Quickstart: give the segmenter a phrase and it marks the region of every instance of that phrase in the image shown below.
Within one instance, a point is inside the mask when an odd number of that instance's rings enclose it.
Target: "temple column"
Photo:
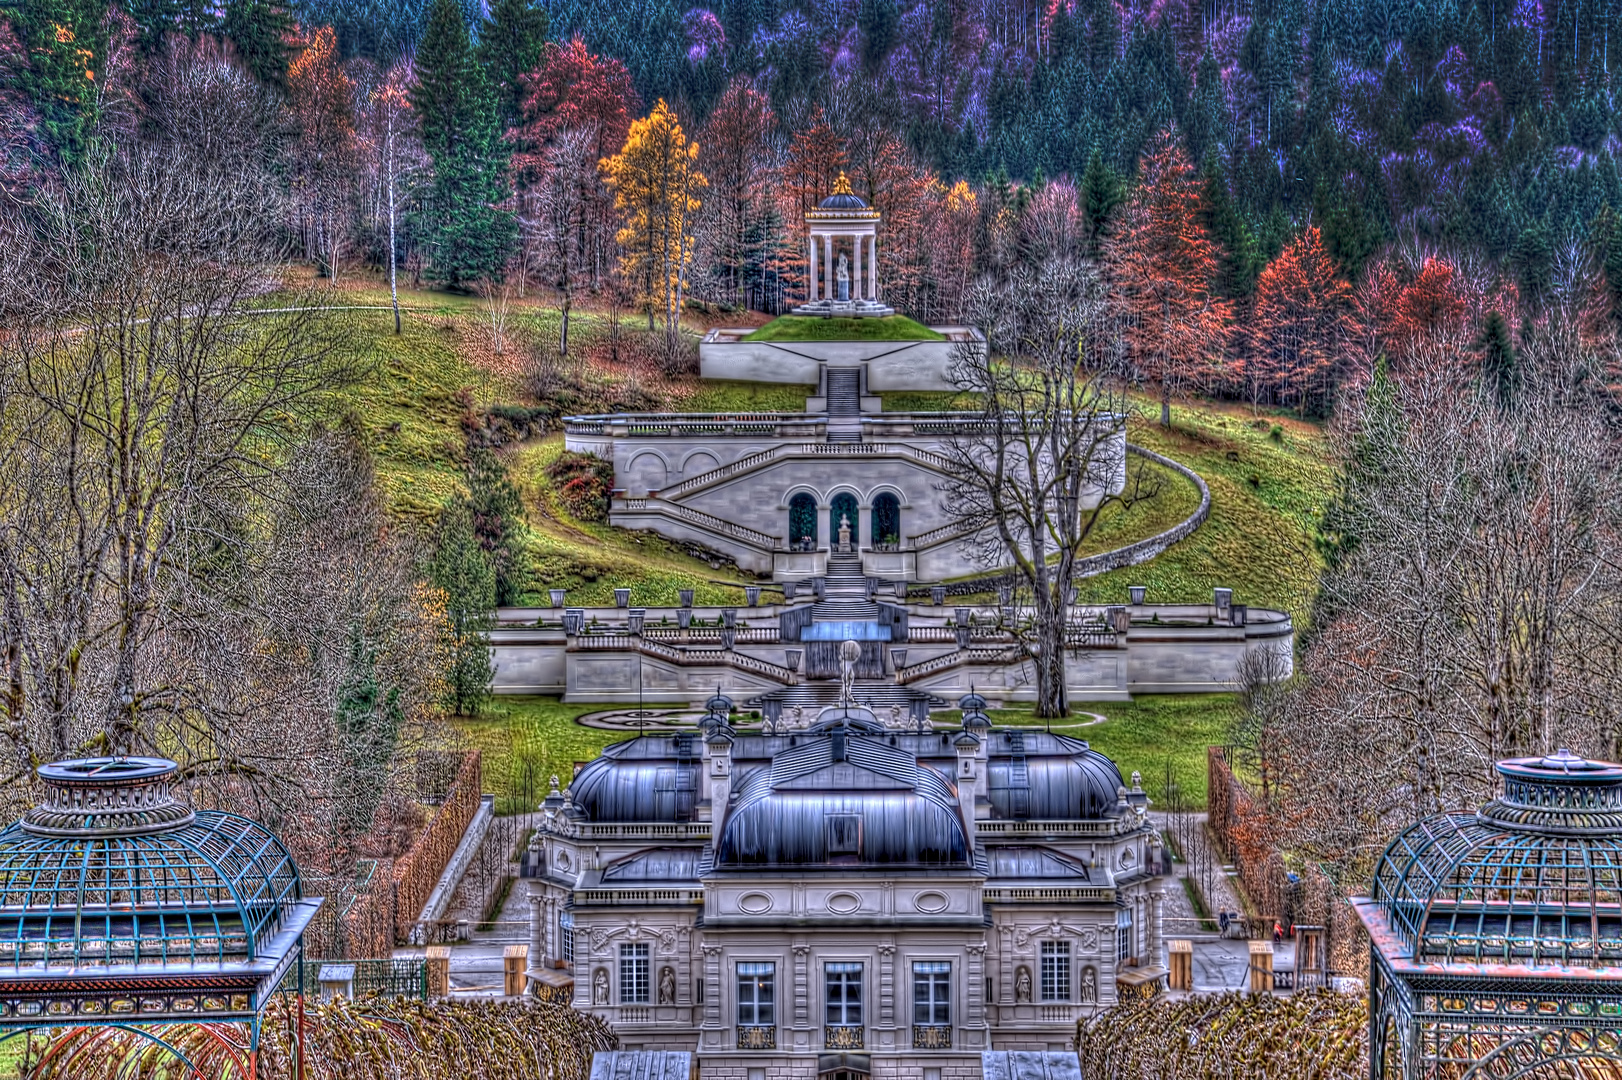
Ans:
[[[809,239],[808,271],[807,286],[807,302],[812,303],[818,299],[817,276],[818,267],[817,260],[817,247],[816,238],[813,234]]]
[[[852,272],[852,300],[863,299],[863,279],[862,270],[863,262],[862,258],[863,238],[853,234],[853,250],[854,256]]]
[[[878,301],[877,286],[877,267],[876,232],[868,238],[870,249],[869,272],[869,298],[874,301]]]
[[[834,239],[831,233],[824,237],[825,245],[825,266],[823,270],[826,281],[825,297],[830,300],[836,300],[837,293],[836,265],[834,259]]]

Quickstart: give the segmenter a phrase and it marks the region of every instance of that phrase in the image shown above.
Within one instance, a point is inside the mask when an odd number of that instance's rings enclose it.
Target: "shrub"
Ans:
[[[566,452],[546,467],[546,475],[557,486],[559,499],[567,513],[580,521],[599,522],[607,520],[608,501],[612,486],[613,474],[612,464],[594,455]]]

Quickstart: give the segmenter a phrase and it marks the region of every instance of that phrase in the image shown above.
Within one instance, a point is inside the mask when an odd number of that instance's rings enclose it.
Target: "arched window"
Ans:
[[[900,508],[899,501],[895,495],[885,491],[875,497],[872,504],[870,537],[875,548],[893,548],[899,545],[900,533]]]
[[[789,537],[791,550],[815,549],[817,541],[816,500],[811,494],[800,492],[791,498],[789,504]]]
[[[833,544],[838,544],[838,532],[842,518],[848,520],[850,531],[850,542],[853,547],[859,545],[859,515],[858,504],[855,496],[847,492],[841,492],[833,497],[830,507],[829,534]]]

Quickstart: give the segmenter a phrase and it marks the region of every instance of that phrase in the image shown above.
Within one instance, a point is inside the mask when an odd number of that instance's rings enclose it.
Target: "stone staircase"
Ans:
[[[826,371],[827,441],[831,443],[861,443],[860,374],[856,369],[830,369]]]
[[[900,706],[906,715],[915,701],[926,701],[931,709],[945,708],[950,703],[931,694],[886,681],[858,680],[854,688],[854,697],[858,704],[872,708],[881,720],[886,720],[891,705]],[[797,705],[813,713],[820,708],[837,705],[841,688],[838,680],[809,680],[798,685],[766,693],[745,703],[751,708],[760,708],[769,702],[778,702],[785,710]]]

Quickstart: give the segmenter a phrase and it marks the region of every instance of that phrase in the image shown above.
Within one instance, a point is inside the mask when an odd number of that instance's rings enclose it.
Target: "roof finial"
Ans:
[[[849,181],[844,171],[841,170],[836,180],[831,195],[852,195],[854,194]]]

